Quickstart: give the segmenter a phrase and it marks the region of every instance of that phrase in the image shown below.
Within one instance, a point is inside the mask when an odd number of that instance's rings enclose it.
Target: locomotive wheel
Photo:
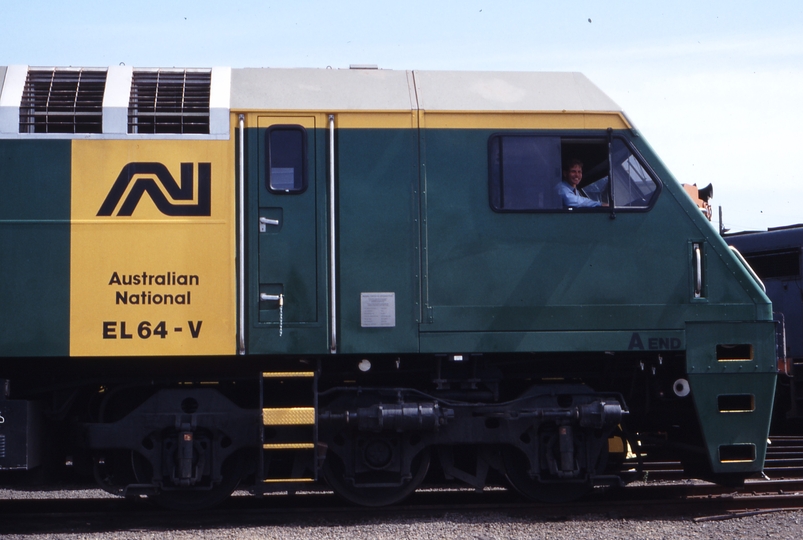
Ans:
[[[219,505],[227,499],[237,487],[246,470],[246,457],[240,453],[235,453],[224,462],[221,472],[222,476],[221,482],[208,489],[192,489],[160,490],[156,495],[151,495],[147,498],[158,506],[167,509],[181,511],[195,511],[213,507]]]
[[[412,478],[398,486],[384,487],[369,487],[355,486],[349,479],[345,478],[345,466],[341,458],[333,452],[328,452],[322,470],[327,482],[337,495],[355,504],[363,506],[376,507],[394,504],[401,501],[409,495],[423,482],[430,465],[430,449],[424,448],[412,459],[411,468]]]
[[[526,498],[534,501],[546,503],[565,503],[581,498],[592,491],[593,485],[589,482],[558,481],[554,482],[542,482],[529,476],[530,464],[524,453],[509,446],[503,452],[503,457],[506,477],[513,488]]]

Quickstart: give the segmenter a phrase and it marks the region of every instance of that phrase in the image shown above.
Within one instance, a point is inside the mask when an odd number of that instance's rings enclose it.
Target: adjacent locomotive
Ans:
[[[801,255],[803,251],[803,224],[772,228],[765,231],[748,231],[726,235],[725,241],[739,250],[766,287],[766,293],[772,302],[778,335],[779,382],[776,392],[772,433],[800,433],[803,422],[803,281],[801,277]]]
[[[146,494],[168,507],[199,508],[224,500],[237,485],[256,493],[296,490],[324,478],[338,494],[363,505],[396,503],[424,481],[432,463],[442,477],[481,489],[497,473],[525,495],[540,500],[567,500],[597,485],[627,481],[625,457],[630,452],[681,459],[690,475],[733,484],[762,471],[776,379],[774,323],[770,301],[617,105],[580,74],[301,69],[93,69],[0,67],[0,247],[0,377],[3,382],[0,466],[3,483],[14,485],[94,478],[104,489],[123,495]],[[555,190],[570,159],[585,163],[581,189],[600,204],[592,208],[564,207]]]

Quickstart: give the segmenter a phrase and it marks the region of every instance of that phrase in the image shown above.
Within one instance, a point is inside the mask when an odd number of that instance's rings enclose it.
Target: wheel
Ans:
[[[423,481],[428,471],[430,463],[430,450],[426,447],[414,457],[411,464],[411,479],[403,480],[400,485],[386,485],[394,483],[388,481],[387,475],[380,472],[364,473],[360,475],[359,485],[355,485],[354,481],[345,477],[346,468],[341,458],[330,450],[322,467],[322,471],[327,482],[337,495],[355,504],[363,506],[376,507],[398,503],[412,493]],[[372,448],[369,459],[381,461],[387,459],[387,455],[380,447]]]
[[[586,481],[576,481],[568,479],[545,482],[531,478],[529,474],[530,466],[529,460],[524,453],[512,447],[507,447],[503,452],[503,458],[506,478],[514,489],[527,498],[534,501],[546,503],[565,503],[579,499],[591,492],[593,488],[593,483]]]
[[[196,511],[214,507],[225,501],[237,487],[245,473],[247,460],[241,451],[230,456],[223,464],[221,472],[222,476],[221,482],[206,489],[202,488],[181,488],[170,490],[161,490],[153,495],[149,495],[148,499],[158,506],[167,509],[181,511]],[[147,464],[140,463],[140,469],[151,469]]]

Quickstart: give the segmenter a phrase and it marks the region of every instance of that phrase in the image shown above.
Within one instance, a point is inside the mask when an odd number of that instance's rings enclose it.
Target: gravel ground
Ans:
[[[803,511],[774,513],[715,522],[695,523],[690,520],[648,520],[614,519],[601,516],[588,516],[562,521],[533,520],[496,513],[481,513],[473,515],[453,515],[437,519],[416,520],[400,518],[392,523],[368,520],[356,525],[329,524],[322,520],[316,524],[301,526],[252,527],[205,530],[156,531],[137,530],[87,534],[29,535],[7,535],[5,539],[47,540],[60,539],[230,539],[321,539],[374,540],[379,539],[410,540],[423,539],[489,540],[546,539],[555,540],[616,539],[639,540],[674,540],[715,538],[719,540],[766,538],[798,540],[803,536]]]
[[[47,540],[170,539],[273,539],[292,540],[296,539],[391,540],[441,539],[470,540],[527,540],[544,539],[555,540],[616,539],[639,540],[675,540],[716,538],[718,540],[767,538],[797,540],[803,539],[803,511],[785,511],[716,521],[694,523],[692,519],[626,519],[595,515],[561,519],[527,518],[520,515],[512,516],[501,512],[453,513],[440,518],[416,518],[401,516],[392,520],[367,518],[355,524],[345,524],[341,521],[312,517],[303,525],[199,529],[165,530],[152,531],[143,529],[100,533],[3,535],[3,539]],[[0,499],[32,497],[30,493],[0,490]],[[49,496],[65,496],[64,492],[55,492]],[[92,496],[87,492],[81,492],[83,497]]]

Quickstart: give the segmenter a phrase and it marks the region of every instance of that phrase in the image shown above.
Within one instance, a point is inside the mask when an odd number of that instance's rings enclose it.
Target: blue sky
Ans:
[[[438,1],[372,2],[361,0],[279,2],[243,0],[236,2],[145,0],[139,2],[0,0],[3,28],[0,34],[0,64],[103,66],[123,63],[134,66],[332,67],[347,68],[349,64],[374,64],[387,69],[582,71],[622,107],[680,182],[715,185],[714,207],[722,206],[725,225],[733,230],[757,229],[803,222],[803,174],[796,166],[803,139],[797,129],[803,122],[800,98],[803,93],[803,2],[796,0],[734,1],[710,0],[660,2],[630,1]]]

